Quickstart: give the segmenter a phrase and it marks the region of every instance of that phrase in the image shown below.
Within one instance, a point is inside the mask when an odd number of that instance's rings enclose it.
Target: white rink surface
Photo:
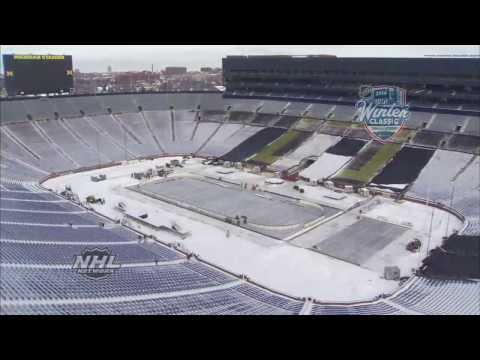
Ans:
[[[123,215],[114,207],[120,202],[125,202],[128,211],[149,213],[148,220],[156,224],[170,226],[174,222],[192,235],[183,240],[167,232],[156,232],[140,225],[129,223],[145,233],[154,235],[163,242],[176,243],[206,260],[238,274],[245,274],[252,280],[286,294],[302,297],[312,297],[321,301],[344,302],[369,300],[380,294],[389,294],[397,289],[399,283],[382,279],[379,272],[364,268],[323,255],[284,241],[277,240],[183,209],[170,205],[129,190],[124,187],[140,183],[129,176],[132,172],[146,170],[171,160],[173,158],[162,158],[151,161],[133,162],[129,164],[110,168],[69,175],[48,180],[42,186],[60,192],[64,190],[65,185],[70,185],[83,202],[89,194],[106,199],[105,205],[93,205],[96,211],[111,218],[120,219]],[[177,168],[176,174],[191,172],[211,176],[220,176],[231,181],[240,182],[256,183],[269,190],[300,195],[291,189],[294,184],[264,185],[265,176],[238,171],[228,175],[221,175],[215,172],[220,168],[203,166],[200,159],[190,159],[184,169]],[[424,217],[432,210],[421,205],[406,203],[399,206],[381,203],[366,213],[373,218],[387,214],[393,217],[404,216],[412,222],[416,228],[424,230]],[[308,187],[304,195],[311,201],[330,205],[323,196],[331,191],[320,187]],[[330,200],[339,208],[346,209],[362,199],[356,195],[350,195],[341,206],[337,200]],[[445,231],[445,219],[441,217],[434,231],[435,236]],[[90,175],[107,174],[107,181],[96,183],[91,182]],[[416,262],[410,259],[403,260],[402,268],[406,268],[421,261],[419,254],[415,254]],[[450,228],[459,227],[453,215],[450,220]],[[397,258],[396,253],[383,255]],[[230,230],[230,237],[226,236],[226,230]],[[406,250],[398,248],[398,252]]]
[[[380,204],[376,204],[369,210],[363,212],[364,216],[398,225],[408,225],[409,230],[400,238],[393,242],[377,254],[363,266],[373,269],[378,269],[386,263],[395,263],[401,270],[402,274],[408,273],[412,269],[418,268],[422,263],[423,258],[427,257],[427,249],[431,250],[441,245],[443,237],[447,234],[447,225],[449,235],[455,230],[459,230],[463,227],[463,223],[459,219],[445,211],[420,204],[407,201],[397,203],[390,199],[381,198]],[[422,247],[418,253],[411,253],[405,250],[405,246],[415,238],[419,239],[422,243]]]

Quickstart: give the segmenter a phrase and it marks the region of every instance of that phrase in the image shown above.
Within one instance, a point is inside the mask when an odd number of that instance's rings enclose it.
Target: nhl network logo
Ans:
[[[75,256],[72,268],[77,270],[78,273],[92,279],[99,279],[104,278],[110,275],[122,265],[118,264],[115,264],[116,255],[112,255],[110,250],[106,248],[101,249],[97,248],[90,249],[86,247],[81,254]]]
[[[359,115],[357,121],[362,122],[372,138],[382,143],[390,141],[393,136],[404,126],[410,115],[409,108],[406,102],[406,90],[393,86],[360,86],[360,99],[356,104],[357,111]]]

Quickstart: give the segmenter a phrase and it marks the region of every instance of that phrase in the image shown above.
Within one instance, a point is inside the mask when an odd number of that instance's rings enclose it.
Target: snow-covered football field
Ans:
[[[91,205],[95,211],[110,218],[126,221],[128,225],[165,243],[174,243],[208,261],[235,273],[247,275],[253,281],[289,295],[314,298],[322,301],[343,302],[369,300],[379,295],[392,293],[399,287],[397,282],[383,279],[384,266],[395,265],[400,267],[402,276],[411,276],[413,268],[418,268],[426,254],[426,247],[431,249],[441,244],[443,236],[463,226],[459,220],[445,211],[406,201],[400,203],[386,198],[363,198],[356,194],[338,194],[323,187],[315,187],[299,183],[304,193],[293,190],[293,183],[269,184],[265,181],[272,174],[255,174],[241,170],[202,165],[202,159],[188,159],[182,168],[178,168],[169,176],[180,180],[171,189],[163,188],[159,177],[151,179],[149,184],[131,177],[131,173],[147,170],[166,163],[175,158],[159,158],[154,160],[135,161],[104,169],[72,174],[50,179],[43,183],[44,187],[60,193],[67,184],[83,203],[89,194],[105,200],[105,204]],[[227,216],[248,214],[248,219],[254,223],[251,227],[234,225],[185,206],[179,206],[127,188],[139,185],[146,188],[158,182],[156,190],[163,196]],[[182,239],[171,232],[159,230],[128,218],[117,207],[121,201],[129,214],[148,214],[146,221],[153,225],[179,229],[190,235]],[[190,183],[192,179],[220,179],[231,185],[220,191],[217,199],[214,190],[199,194],[205,187],[198,187],[198,182]],[[408,252],[404,246],[414,239],[422,240],[422,247],[418,253]],[[105,173],[107,181],[92,182],[89,177]],[[237,190],[246,182],[247,190]],[[254,191],[250,190],[253,184],[259,187]]]

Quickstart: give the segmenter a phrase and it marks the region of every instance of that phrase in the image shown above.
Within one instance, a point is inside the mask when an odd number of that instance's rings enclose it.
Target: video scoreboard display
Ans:
[[[5,85],[6,90],[9,96],[60,93],[70,92],[73,88],[73,71],[72,56],[60,55],[23,55],[5,54],[3,58]]]

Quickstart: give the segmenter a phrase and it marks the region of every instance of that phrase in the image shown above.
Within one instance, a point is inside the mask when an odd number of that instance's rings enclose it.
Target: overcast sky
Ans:
[[[469,56],[480,55],[480,45],[441,45],[414,45],[410,46],[388,45],[381,46],[363,45],[317,45],[313,46],[297,45],[156,45],[150,46],[142,45],[32,45],[0,45],[0,53],[37,54],[56,54],[73,55],[74,68],[79,69],[83,72],[104,72],[110,64],[113,71],[144,70],[149,70],[153,64],[155,70],[162,69],[166,66],[186,66],[191,70],[198,70],[201,66],[220,67],[222,57],[229,55],[305,55],[328,54],[344,57],[407,57],[442,56]],[[0,71],[4,71],[0,63]]]

